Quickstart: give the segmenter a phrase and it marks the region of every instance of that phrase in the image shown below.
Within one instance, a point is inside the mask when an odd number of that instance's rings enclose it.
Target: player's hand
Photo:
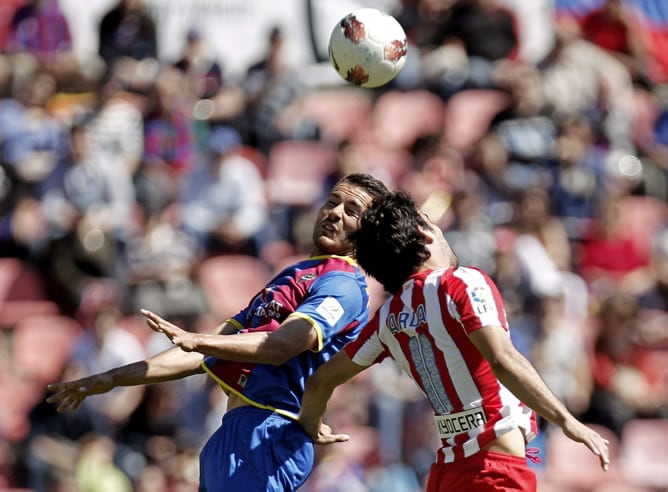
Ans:
[[[152,312],[144,309],[140,310],[140,312],[146,319],[147,324],[153,331],[164,334],[172,343],[188,353],[196,349],[197,334],[184,330],[170,322],[169,322]]]
[[[320,444],[325,445],[332,444],[338,442],[347,442],[351,437],[347,434],[334,434],[330,426],[324,423],[321,423],[317,433],[314,437],[314,444]]]
[[[105,393],[114,388],[111,377],[101,374],[87,377],[67,382],[49,384],[47,388],[52,394],[45,400],[49,403],[56,405],[58,412],[73,411],[77,409],[86,397],[93,395]]]
[[[592,429],[574,419],[566,423],[563,427],[563,431],[567,437],[573,440],[584,444],[595,454],[599,457],[601,466],[603,470],[607,471],[609,467],[609,441]]]

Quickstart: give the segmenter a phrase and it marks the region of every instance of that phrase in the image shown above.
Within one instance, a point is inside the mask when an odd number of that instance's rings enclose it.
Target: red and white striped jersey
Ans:
[[[516,428],[521,428],[528,443],[536,434],[535,414],[497,380],[488,362],[469,339],[470,333],[485,326],[496,325],[503,327],[509,334],[506,315],[498,288],[486,273],[476,268],[460,267],[424,271],[410,277],[404,285],[401,292],[386,301],[356,339],[345,347],[346,352],[357,365],[369,366],[389,356],[419,385],[434,409],[436,425],[442,441],[442,446],[438,453],[437,462],[451,462],[473,455],[496,438]]]

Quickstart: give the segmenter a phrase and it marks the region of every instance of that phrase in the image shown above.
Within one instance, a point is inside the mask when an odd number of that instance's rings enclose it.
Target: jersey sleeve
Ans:
[[[237,329],[239,331],[246,328],[249,310],[247,306],[237,314],[227,319],[226,321],[234,325]]]
[[[354,275],[342,272],[325,274],[313,283],[307,296],[296,310],[296,314],[309,320],[319,332],[319,337],[324,344],[333,336],[347,329],[352,322],[367,322],[360,317],[366,312],[368,300],[364,285],[360,284]]]
[[[507,320],[501,295],[493,280],[485,273],[477,268],[465,267],[460,267],[453,272],[454,284],[450,290],[451,299],[456,310],[455,316],[462,324],[467,334],[486,326],[495,325],[503,327],[507,332],[508,328]]]
[[[379,319],[377,313],[372,319],[362,330],[359,336],[354,340],[346,344],[343,349],[353,362],[361,366],[367,367],[380,362],[389,356],[389,353],[380,339],[378,327]]]

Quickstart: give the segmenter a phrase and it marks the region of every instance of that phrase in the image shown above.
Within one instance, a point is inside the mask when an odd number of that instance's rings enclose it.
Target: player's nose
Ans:
[[[344,208],[343,204],[339,204],[329,209],[326,218],[331,221],[335,221],[341,219],[343,215]]]

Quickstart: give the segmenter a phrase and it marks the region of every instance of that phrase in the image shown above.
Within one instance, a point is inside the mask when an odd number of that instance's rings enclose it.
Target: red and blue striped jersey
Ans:
[[[237,326],[240,331],[275,331],[288,316],[299,316],[311,323],[318,333],[318,346],[312,350],[303,352],[280,366],[231,362],[207,357],[203,364],[205,371],[219,383],[225,391],[231,391],[251,405],[272,410],[292,418],[298,414],[306,380],[315,370],[359,334],[360,329],[368,320],[368,310],[369,300],[366,279],[354,261],[347,257],[329,255],[309,258],[287,267],[269,282],[266,287],[253,298],[247,307],[227,321]]]
[[[518,427],[523,431],[527,442],[533,438],[537,430],[534,412],[527,407],[496,378],[489,363],[471,341],[468,335],[484,326],[497,325],[509,330],[501,296],[493,281],[480,269],[467,267],[423,271],[410,277],[399,293],[386,301],[379,309],[357,339],[349,344],[344,349],[354,362],[366,367],[389,356],[393,358],[404,372],[414,379],[430,402],[434,410],[437,428],[443,444],[438,454],[438,462],[452,462],[472,455],[503,434]]]

